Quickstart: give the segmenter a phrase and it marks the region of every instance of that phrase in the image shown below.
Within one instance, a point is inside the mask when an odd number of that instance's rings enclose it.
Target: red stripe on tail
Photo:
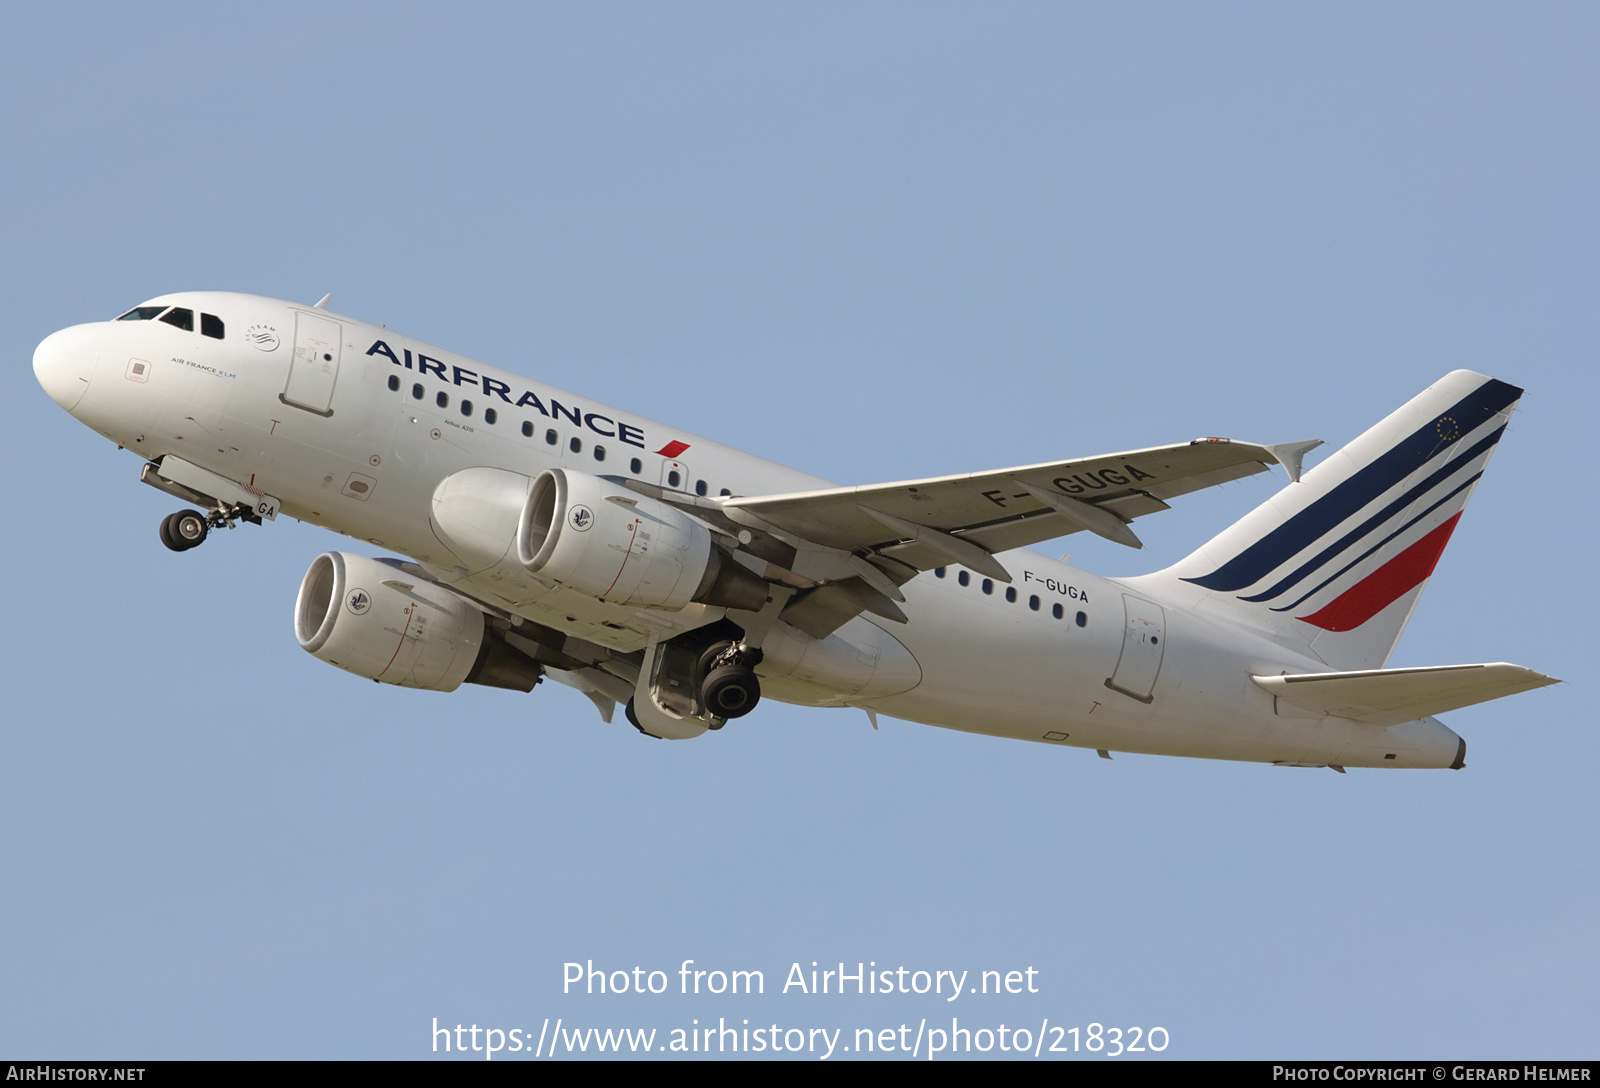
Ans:
[[[1311,616],[1297,618],[1311,625],[1331,631],[1342,632],[1357,628],[1429,577],[1433,571],[1460,517],[1459,512],[1423,537]]]

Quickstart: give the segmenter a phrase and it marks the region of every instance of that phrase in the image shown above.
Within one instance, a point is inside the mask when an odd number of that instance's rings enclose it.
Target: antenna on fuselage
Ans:
[[[326,310],[333,294],[330,293],[326,294],[312,308]]]

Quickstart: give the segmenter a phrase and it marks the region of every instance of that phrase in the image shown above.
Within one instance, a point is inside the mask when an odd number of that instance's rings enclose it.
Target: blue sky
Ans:
[[[1592,693],[1595,516],[1590,492],[1597,283],[1596,10],[1589,5],[692,4],[72,7],[13,11],[0,47],[0,230],[13,424],[4,429],[11,583],[0,754],[0,1052],[27,1057],[425,1057],[433,1021],[538,1031],[541,1022],[670,1029],[723,1019],[847,1030],[933,1023],[1164,1026],[1177,1057],[1592,1057],[1600,972]],[[1451,368],[1475,368],[1529,391],[1391,664],[1517,661],[1569,683],[1447,717],[1470,744],[1467,771],[1347,774],[1058,750],[778,704],[694,743],[648,742],[550,682],[527,696],[469,687],[447,696],[373,686],[311,659],[293,641],[289,610],[305,566],[342,539],[286,520],[174,556],[156,538],[172,500],[137,483],[138,462],[64,415],[33,382],[30,352],[49,331],[195,287],[313,300],[332,290],[336,309],[837,480],[863,483],[1027,463],[1223,434],[1269,442],[1321,436],[1337,447]],[[1078,536],[1047,550],[1107,575],[1164,567],[1269,496],[1281,478],[1258,477],[1196,496],[1139,526],[1142,554]],[[779,994],[791,963],[973,971],[1036,968],[1040,993],[979,999]],[[754,998],[561,994],[563,962],[764,970],[768,993]]]

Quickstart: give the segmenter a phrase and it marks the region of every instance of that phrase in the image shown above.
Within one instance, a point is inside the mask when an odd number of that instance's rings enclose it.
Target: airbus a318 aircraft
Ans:
[[[407,559],[331,551],[312,560],[293,611],[296,638],[316,658],[377,682],[448,692],[467,682],[528,692],[546,675],[586,693],[608,723],[618,703],[642,734],[689,739],[752,712],[762,697],[818,707],[852,707],[947,728],[1071,747],[1322,767],[1462,768],[1466,742],[1432,715],[1547,684],[1556,680],[1510,663],[1384,668],[1522,392],[1505,381],[1454,371],[1302,476],[1302,456],[1319,441],[1264,445],[1221,438],[953,476],[845,488],[326,309],[237,293],[195,292],[160,296],[111,320],[74,326],[45,338],[33,356],[37,380],[61,408],[143,461],[141,480],[194,506],[165,518],[159,536],[175,552],[199,546],[215,529],[292,515]],[[1191,492],[1284,467],[1291,482],[1250,514],[1171,568],[1133,579],[1102,579],[1024,548],[1081,531],[1139,548],[1131,523]]]

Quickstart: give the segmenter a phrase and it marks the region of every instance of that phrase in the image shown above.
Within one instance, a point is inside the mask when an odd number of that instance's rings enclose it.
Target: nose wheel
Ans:
[[[207,516],[193,510],[184,510],[170,515],[161,522],[159,532],[162,543],[168,548],[176,552],[186,551],[198,546],[206,539],[210,526]]]

